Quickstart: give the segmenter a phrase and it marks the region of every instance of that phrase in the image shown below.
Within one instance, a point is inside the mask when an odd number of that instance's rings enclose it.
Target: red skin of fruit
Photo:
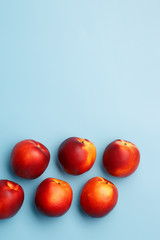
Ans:
[[[7,180],[0,180],[0,219],[4,219],[9,218],[13,216],[18,212],[22,205],[24,200],[24,192],[21,186],[18,184],[14,182]]]
[[[108,173],[116,177],[126,177],[132,174],[137,168],[139,164],[140,160],[140,153],[137,147],[132,143],[127,141],[121,140],[118,140],[111,142],[106,148],[103,155],[103,163],[104,167]]]
[[[52,217],[56,217],[60,216],[64,214],[68,211],[70,207],[72,202],[73,194],[71,186],[66,182],[65,181],[53,178],[48,178],[41,182],[36,191],[35,198],[35,204],[38,210],[42,213],[48,216]]]
[[[12,168],[16,174],[20,177],[27,179],[34,179],[38,177],[44,172],[47,167],[49,163],[50,158],[50,154],[47,148],[42,144],[36,141],[32,140],[24,140],[16,144],[12,151],[11,158],[11,164]]]
[[[80,198],[80,203],[83,210],[89,215],[93,217],[102,217],[109,213],[115,206],[117,202],[118,198],[118,191],[115,185],[111,182],[101,177],[95,177],[87,181],[82,190]]]
[[[71,137],[62,142],[62,143],[59,148],[58,152],[58,156],[59,162],[62,168],[68,173],[74,175],[78,175],[82,174],[90,169],[93,165],[95,161],[96,157],[96,149],[93,143],[86,139],[83,139],[75,137]]]

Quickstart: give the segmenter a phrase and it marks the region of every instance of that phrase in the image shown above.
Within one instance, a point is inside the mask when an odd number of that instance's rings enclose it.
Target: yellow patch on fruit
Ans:
[[[7,186],[11,189],[12,189],[16,191],[18,190],[18,185],[15,185],[10,182],[7,181]]]
[[[85,140],[84,141],[84,146],[81,148],[85,149],[87,157],[85,166],[88,167],[86,166],[90,166],[91,163],[93,165],[95,161],[96,157],[96,149],[94,145],[92,145],[94,144]]]

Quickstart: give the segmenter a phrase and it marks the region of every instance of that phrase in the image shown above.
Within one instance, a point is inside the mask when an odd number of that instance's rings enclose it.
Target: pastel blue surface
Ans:
[[[85,0],[78,1],[26,0],[4,1],[0,0],[0,150],[0,179],[9,179],[17,182],[23,186],[25,193],[25,200],[23,206],[16,216],[10,219],[0,221],[0,240],[27,240],[31,239],[46,240],[55,239],[61,240],[65,239],[76,240],[100,239],[141,240],[160,239],[159,221],[160,211],[160,162],[159,158],[160,134],[160,33],[160,1],[156,0],[149,1],[143,0],[136,0],[132,1],[122,0],[105,1]],[[51,160],[49,166],[42,176],[35,180],[24,180],[13,174],[10,168],[10,154],[14,145],[19,141],[28,138],[38,140],[47,146],[51,154]],[[115,209],[106,217],[99,219],[87,217],[79,208],[79,195],[83,185],[88,179],[95,176],[102,176],[115,183],[119,191],[119,200]],[[69,211],[63,216],[59,218],[48,218],[38,213],[33,202],[35,189],[41,181],[48,177],[54,177],[68,181],[72,187],[74,194],[73,203]],[[80,176],[70,176],[59,169],[57,165],[57,150],[60,143],[69,136],[76,136],[88,139],[95,143],[97,150],[97,158],[92,170]],[[117,138],[128,140],[135,143],[141,151],[141,162],[137,171],[130,177],[123,179],[118,179],[110,176],[102,169],[102,155],[106,145]]]

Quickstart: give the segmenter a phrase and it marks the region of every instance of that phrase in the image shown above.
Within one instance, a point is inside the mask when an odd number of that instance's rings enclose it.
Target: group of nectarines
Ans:
[[[50,160],[50,154],[47,148],[42,144],[33,140],[23,140],[15,145],[12,151],[11,158],[11,165],[14,172],[20,177],[27,179],[34,179],[40,176],[44,172],[48,165]],[[102,217],[111,211],[116,205],[118,198],[118,191],[115,185],[111,182],[102,177],[93,177],[92,179],[88,180],[81,191],[80,200],[80,204],[85,213],[93,217]],[[73,192],[71,186],[65,181],[53,178],[44,179],[37,188],[35,195],[35,205],[40,212],[48,216],[60,216],[67,212],[71,205],[73,196]],[[74,175],[80,175],[92,168],[96,158],[96,149],[94,144],[88,140],[75,137],[71,137],[62,142],[58,150],[58,158],[60,166],[69,174]],[[106,171],[113,176],[118,177],[126,177],[132,174],[138,167],[140,159],[140,153],[137,147],[131,142],[120,140],[116,140],[108,145],[105,150],[103,156],[103,165]],[[0,180],[0,220],[14,216],[22,206],[24,198],[24,192],[22,187],[17,183],[7,180]]]

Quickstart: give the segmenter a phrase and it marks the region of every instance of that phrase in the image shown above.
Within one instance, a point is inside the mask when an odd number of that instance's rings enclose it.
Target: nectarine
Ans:
[[[21,186],[18,184],[14,182],[7,180],[0,180],[0,219],[2,219],[9,218],[13,216],[18,212],[21,207],[23,203],[24,197],[24,192]]]
[[[87,181],[82,190],[80,198],[80,203],[83,210],[89,215],[93,217],[102,217],[109,213],[115,206],[117,202],[118,198],[118,191],[115,185],[111,182],[101,177],[95,177]]]
[[[74,175],[78,175],[83,173],[89,170],[93,165],[95,161],[96,157],[96,149],[93,143],[86,139],[83,139],[75,137],[71,137],[62,142],[62,143],[59,148],[58,152],[58,156],[59,162],[62,168],[68,173]]]
[[[137,147],[132,143],[127,141],[121,140],[116,140],[109,144],[106,148],[103,155],[103,163],[104,167],[108,173],[114,176],[119,177],[126,177],[132,174],[137,168],[139,164],[140,160],[140,153]]]
[[[50,158],[50,154],[47,148],[42,144],[36,141],[32,140],[24,140],[16,144],[12,151],[11,158],[11,164],[12,168],[17,175],[23,178],[29,179],[33,179],[38,177],[44,172],[47,167],[49,163]]]
[[[57,217],[62,215],[66,213],[69,209],[71,205],[72,201],[73,194],[71,186],[66,182],[65,181],[53,178],[48,178],[41,182],[36,191],[35,198],[35,204],[38,210],[42,213],[48,216],[53,217]]]

